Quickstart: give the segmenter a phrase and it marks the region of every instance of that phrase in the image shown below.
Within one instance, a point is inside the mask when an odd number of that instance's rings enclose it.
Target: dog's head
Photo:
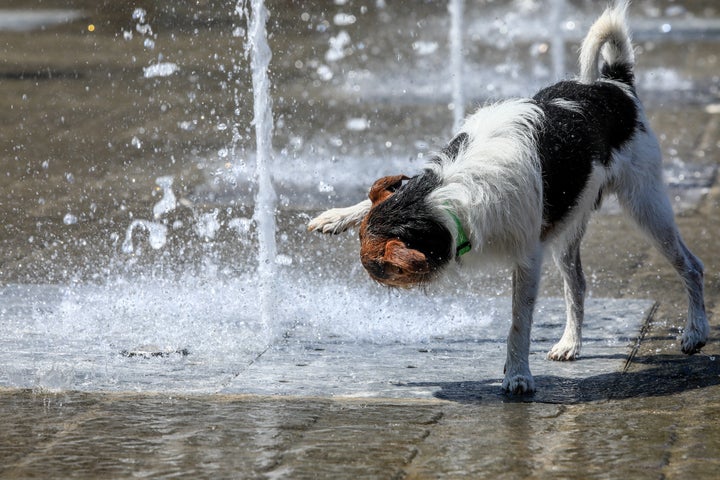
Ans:
[[[428,282],[436,272],[452,258],[452,236],[445,226],[435,217],[435,213],[427,198],[428,194],[437,186],[438,180],[433,174],[427,173],[411,178],[401,175],[390,176],[381,178],[374,183],[370,190],[369,195],[372,205],[370,212],[364,218],[360,226],[361,262],[373,279],[388,286],[401,287],[409,287]]]

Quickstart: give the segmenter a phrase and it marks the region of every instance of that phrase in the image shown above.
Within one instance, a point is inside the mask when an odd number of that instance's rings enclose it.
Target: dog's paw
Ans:
[[[518,395],[532,394],[535,390],[535,384],[532,376],[529,372],[526,374],[507,374],[502,383],[502,389],[509,394]]]
[[[706,320],[704,325],[701,324],[698,329],[697,325],[684,331],[681,338],[681,349],[684,354],[691,355],[699,353],[702,347],[706,344],[709,334],[709,326]]]
[[[308,223],[308,231],[316,231],[327,234],[338,234],[344,232],[353,225],[347,221],[346,209],[335,208],[326,211],[317,216]]]
[[[547,354],[547,359],[555,361],[571,361],[579,358],[580,354],[581,344],[578,342],[566,342],[561,339],[560,341],[553,346]]]

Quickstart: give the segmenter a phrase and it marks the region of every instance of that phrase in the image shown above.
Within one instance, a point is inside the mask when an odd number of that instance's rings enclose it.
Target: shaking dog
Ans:
[[[681,338],[681,350],[688,355],[698,352],[708,339],[709,330],[703,295],[703,263],[683,244],[662,179],[660,146],[649,125],[635,89],[634,54],[626,21],[627,2],[618,2],[607,9],[592,26],[580,50],[580,74],[577,80],[560,82],[538,92],[534,97],[509,100],[486,106],[469,115],[450,143],[429,161],[421,173],[410,178],[402,175],[380,178],[370,189],[369,198],[351,207],[330,209],[309,222],[309,230],[336,234],[359,225],[362,264],[374,280],[390,286],[409,287],[431,281],[448,265],[463,255],[470,257],[497,257],[512,265],[512,323],[508,338],[503,389],[516,395],[533,392],[535,387],[529,366],[530,335],[544,252],[550,252],[564,279],[567,319],[563,335],[547,355],[552,360],[574,360],[580,353],[586,284],[580,260],[580,245],[590,216],[607,194],[615,194],[624,210],[637,223],[682,277],[689,299],[687,323]]]

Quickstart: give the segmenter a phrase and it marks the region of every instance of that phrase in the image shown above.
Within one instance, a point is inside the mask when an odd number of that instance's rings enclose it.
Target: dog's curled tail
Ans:
[[[634,82],[634,53],[626,19],[628,4],[628,0],[616,0],[614,4],[606,9],[590,29],[582,44],[580,52],[580,82],[590,84],[600,78],[604,78],[616,80],[632,86]],[[599,69],[599,61],[601,53],[604,64]]]

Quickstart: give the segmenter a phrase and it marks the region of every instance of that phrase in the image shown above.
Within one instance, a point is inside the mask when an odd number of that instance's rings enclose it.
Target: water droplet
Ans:
[[[351,44],[351,39],[348,33],[343,30],[338,33],[338,35],[331,37],[329,41],[330,47],[325,56],[326,61],[333,62],[341,59],[345,57],[347,52],[344,50]]]
[[[235,231],[239,236],[244,237],[248,235],[250,231],[252,224],[252,220],[244,217],[238,218],[233,218],[228,221],[227,226],[231,229]]]
[[[345,26],[354,24],[356,22],[356,18],[353,14],[337,13],[333,18],[333,24],[340,26]]]
[[[357,118],[351,118],[347,120],[346,125],[346,129],[354,131],[363,131],[367,129],[369,125],[369,123],[367,119],[363,117]]]
[[[173,178],[172,176],[163,176],[157,178],[155,183],[163,190],[163,197],[153,206],[153,215],[156,220],[163,215],[173,211],[177,206],[176,198],[172,190]]]
[[[439,46],[438,42],[428,41],[416,41],[412,43],[413,50],[419,55],[423,56],[425,55],[429,55],[436,52]]]
[[[278,265],[288,266],[292,264],[293,262],[293,258],[287,255],[279,254],[275,256],[275,263]]]
[[[133,20],[137,20],[141,22],[145,22],[146,11],[142,8],[137,8],[133,11],[132,16]]]
[[[220,224],[217,218],[219,211],[215,208],[212,212],[204,213],[197,216],[194,229],[197,234],[207,240],[213,240],[220,227]]]
[[[330,68],[326,65],[321,65],[316,69],[317,73],[321,80],[326,81],[330,81],[333,77],[333,73]]]
[[[331,185],[321,181],[318,186],[318,191],[322,193],[329,193],[334,191],[334,186]]]
[[[152,248],[157,250],[161,248],[165,245],[166,241],[167,228],[165,225],[145,220],[133,220],[126,231],[125,239],[121,247],[123,253],[129,254],[134,252],[134,247],[132,241],[132,237],[134,229],[140,227],[148,232],[148,240]]]

